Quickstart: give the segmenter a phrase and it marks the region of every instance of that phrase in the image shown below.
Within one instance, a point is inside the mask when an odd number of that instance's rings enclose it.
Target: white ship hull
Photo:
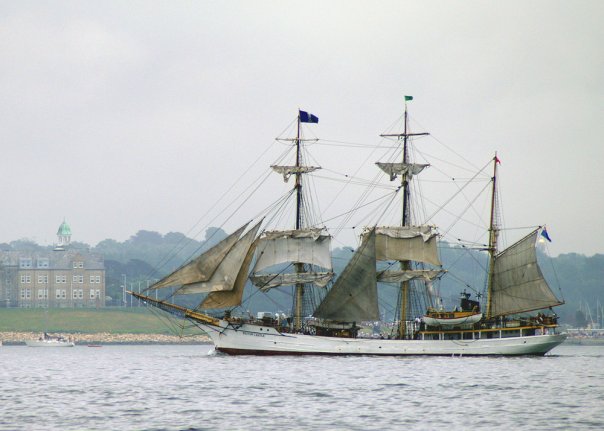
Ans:
[[[244,324],[238,327],[230,326],[226,321],[220,320],[220,327],[203,324],[199,326],[205,330],[214,343],[216,350],[231,354],[282,355],[385,355],[394,356],[417,355],[500,355],[507,356],[530,355],[543,355],[566,340],[566,334],[555,334],[468,340],[393,340],[383,339],[327,337],[310,335],[282,333],[272,327],[248,324]]]
[[[26,345],[30,347],[74,347],[75,343],[69,341],[51,340],[27,340]]]

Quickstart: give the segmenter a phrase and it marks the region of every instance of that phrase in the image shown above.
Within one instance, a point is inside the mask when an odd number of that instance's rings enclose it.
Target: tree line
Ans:
[[[209,248],[227,236],[221,228],[208,228],[203,240],[195,240],[175,231],[164,235],[153,231],[141,230],[123,242],[110,239],[103,240],[93,247],[82,242],[72,242],[71,247],[83,249],[104,255],[106,274],[106,293],[110,298],[107,305],[123,305],[124,279],[128,290],[144,289],[150,284],[168,274],[201,252]],[[562,254],[556,257],[548,257],[538,250],[540,265],[547,280],[557,296],[565,300],[565,304],[555,310],[560,316],[562,322],[572,325],[583,325],[588,322],[586,307],[593,307],[592,318],[596,316],[595,306],[604,301],[604,254],[590,256],[574,253]],[[484,272],[488,261],[485,253],[442,242],[440,250],[442,264],[450,272],[442,278],[438,286],[447,306],[456,306],[460,291],[465,290],[475,296],[484,294],[486,283]],[[286,311],[291,298],[285,293],[278,293],[269,300],[265,295],[256,294],[255,289],[247,288],[244,297],[250,297],[251,311]],[[0,250],[26,250],[31,251],[51,249],[51,246],[40,246],[29,239],[0,244]],[[333,249],[334,271],[339,274],[354,252],[349,247]],[[392,293],[381,293],[384,303],[397,302]]]

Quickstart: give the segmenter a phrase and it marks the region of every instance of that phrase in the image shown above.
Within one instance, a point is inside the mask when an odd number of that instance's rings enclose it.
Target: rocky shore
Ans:
[[[181,337],[173,335],[157,334],[125,334],[103,333],[95,333],[91,334],[75,333],[70,334],[64,333],[52,333],[52,335],[60,335],[66,338],[70,338],[75,341],[76,345],[103,344],[205,344],[210,343],[210,339],[204,335],[189,336]],[[0,340],[3,345],[24,345],[26,340],[36,340],[43,334],[30,332],[0,332]]]

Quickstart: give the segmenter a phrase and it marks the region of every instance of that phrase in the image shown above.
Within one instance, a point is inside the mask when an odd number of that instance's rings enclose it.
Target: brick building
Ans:
[[[105,307],[105,272],[103,255],[70,247],[71,230],[64,221],[57,232],[58,240],[56,247],[43,251],[0,251],[0,307],[23,307],[27,308],[38,307]]]

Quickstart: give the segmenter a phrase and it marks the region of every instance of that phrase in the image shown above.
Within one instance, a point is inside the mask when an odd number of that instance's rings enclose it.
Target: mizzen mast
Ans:
[[[491,193],[491,208],[489,228],[489,242],[488,246],[489,260],[487,291],[487,304],[486,317],[489,318],[491,317],[493,294],[494,274],[495,258],[497,251],[497,242],[499,231],[497,224],[497,166],[500,162],[496,153],[493,159],[492,195]]]

